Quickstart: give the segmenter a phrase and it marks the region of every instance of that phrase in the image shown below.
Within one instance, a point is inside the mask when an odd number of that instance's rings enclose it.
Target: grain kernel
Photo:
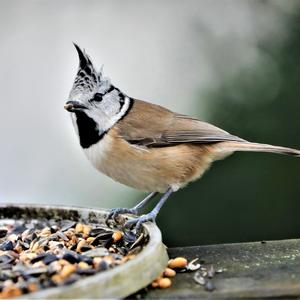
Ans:
[[[169,277],[174,277],[176,275],[176,271],[174,271],[174,270],[170,268],[166,268],[163,274],[164,276]]]
[[[65,233],[65,234],[67,237],[67,238],[71,239],[72,237],[72,235],[73,237],[75,233],[75,229],[73,228],[68,229]]]
[[[76,271],[76,267],[75,266],[70,264],[71,265],[68,265],[64,266],[60,274],[62,278],[65,278],[69,276],[74,272]]]
[[[20,253],[24,250],[23,249],[19,242],[18,242],[14,249],[15,252]]]
[[[89,234],[91,230],[91,226],[85,225],[83,225],[83,232],[85,235],[89,235]]]
[[[100,264],[103,259],[100,257],[95,257],[93,260],[93,265],[95,268]]]
[[[15,297],[21,296],[22,295],[22,291],[18,288],[14,286],[9,287],[5,288],[4,288],[1,293],[0,295],[1,299],[5,299]]]
[[[39,243],[37,242],[36,242],[32,244],[31,250],[32,252],[36,252],[37,251],[39,247]]]
[[[177,257],[177,258],[169,260],[168,265],[168,267],[172,269],[177,268],[183,268],[187,266],[187,260],[185,258],[181,257]]]
[[[86,241],[89,243],[91,243],[96,239],[93,237],[88,237]]]
[[[51,279],[54,283],[58,284],[58,283],[62,282],[63,279],[62,278],[59,274],[56,274],[52,276]]]
[[[43,261],[39,261],[35,263],[30,266],[34,268],[45,267],[45,263],[44,265]]]
[[[115,253],[116,253],[116,250],[112,247],[111,246],[108,250],[110,251],[108,252]]]
[[[90,268],[88,264],[85,262],[79,262],[78,265],[79,268],[82,269],[86,269]]]
[[[40,233],[40,236],[45,237],[47,237],[51,235],[51,231],[49,227],[45,227],[47,228],[42,229]]]
[[[76,233],[80,233],[83,232],[83,224],[79,223],[77,223],[75,229]]]
[[[120,231],[115,231],[112,236],[112,237],[114,241],[114,243],[115,243],[120,240],[123,236],[123,233]]]
[[[79,252],[81,252],[82,245],[83,247],[86,243],[87,242],[83,239],[79,241],[77,245],[76,251]]]
[[[168,278],[162,278],[158,280],[158,286],[163,289],[165,288],[169,288],[170,287],[172,283],[170,279]]]
[[[70,265],[69,261],[68,261],[64,259],[60,259],[57,261],[59,265],[64,266]]]
[[[32,252],[25,252],[24,250],[24,252],[20,254],[19,259],[22,262],[26,263],[28,262],[37,256],[37,254]]]
[[[38,288],[37,284],[33,283],[29,283],[27,286],[28,291],[30,292],[34,292],[38,290]]]

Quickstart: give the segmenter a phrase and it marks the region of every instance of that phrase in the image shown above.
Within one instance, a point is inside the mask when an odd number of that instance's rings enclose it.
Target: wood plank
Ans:
[[[216,289],[212,292],[205,291],[203,287],[195,282],[193,278],[195,273],[179,273],[173,280],[173,284],[171,288],[163,290],[157,289],[150,289],[145,293],[140,293],[139,297],[146,298],[159,298],[163,299],[168,298],[176,299],[180,298],[191,299],[222,299],[245,298],[252,298],[263,299],[261,298],[280,297],[286,299],[300,296],[300,240],[289,240],[220,245],[188,247],[182,248],[172,248],[168,250],[170,257],[183,256],[191,260],[197,257],[205,262],[205,265],[209,264],[213,264],[216,269],[220,268],[224,269],[224,272],[215,276],[212,280],[215,285]]]

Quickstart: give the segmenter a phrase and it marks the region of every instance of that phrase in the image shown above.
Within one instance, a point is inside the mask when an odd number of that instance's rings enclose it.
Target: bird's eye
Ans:
[[[103,99],[101,94],[100,93],[96,93],[92,99],[90,99],[90,102],[101,102],[102,100]]]

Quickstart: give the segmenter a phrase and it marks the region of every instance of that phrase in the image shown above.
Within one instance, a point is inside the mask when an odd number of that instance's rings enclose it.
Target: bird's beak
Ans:
[[[64,106],[65,109],[70,112],[73,112],[84,109],[87,109],[87,107],[81,103],[77,101],[68,101]]]

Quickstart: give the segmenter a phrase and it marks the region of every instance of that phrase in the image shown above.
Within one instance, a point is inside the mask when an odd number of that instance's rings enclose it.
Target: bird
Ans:
[[[120,214],[131,214],[136,216],[126,221],[125,227],[141,229],[143,223],[150,221],[154,222],[161,208],[171,194],[186,186],[187,184],[200,178],[214,161],[223,159],[237,151],[268,152],[296,156],[300,157],[300,150],[284,147],[251,142],[234,135],[211,124],[186,115],[174,112],[164,107],[131,97],[112,84],[110,79],[104,76],[102,68],[97,71],[87,53],[74,43],[79,59],[79,67],[70,93],[64,108],[70,113],[74,128],[78,136],[80,145],[87,158],[96,169],[118,182],[150,194],[132,208],[115,208],[110,210],[107,219],[114,219]],[[144,207],[159,194],[163,194],[152,210],[145,214],[141,214]]]

